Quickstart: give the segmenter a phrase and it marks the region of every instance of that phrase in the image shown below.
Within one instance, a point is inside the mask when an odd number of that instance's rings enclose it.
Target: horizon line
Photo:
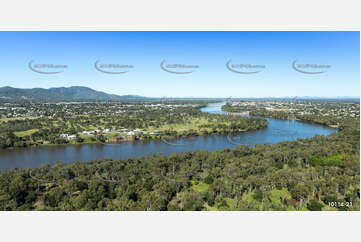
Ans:
[[[66,86],[52,87],[46,88],[42,87],[22,88],[15,87],[9,86],[1,86],[0,88],[4,88],[8,87],[16,89],[38,89],[36,88],[48,90],[54,88],[64,88],[79,87],[88,88],[95,91],[105,93],[109,95],[126,96],[136,96],[148,98],[161,99],[170,99],[174,98],[181,99],[181,98],[188,99],[248,99],[262,99],[271,98],[275,99],[284,98],[293,99],[308,98],[329,99],[338,99],[345,98],[360,99],[360,96],[320,96],[314,95],[316,96],[303,95],[281,96],[264,96],[256,97],[258,96],[238,97],[206,97],[196,96],[198,97],[192,96],[188,97],[184,96],[165,96],[161,97],[153,96],[145,96],[138,94],[119,94],[109,93],[105,91],[101,91],[85,86]]]

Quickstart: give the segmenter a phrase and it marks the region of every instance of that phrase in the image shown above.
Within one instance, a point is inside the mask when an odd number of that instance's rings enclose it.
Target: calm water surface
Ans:
[[[103,158],[110,158],[114,159],[144,156],[151,153],[163,153],[167,155],[186,151],[205,150],[211,151],[226,148],[233,148],[240,144],[260,144],[267,143],[274,144],[283,141],[288,141],[295,140],[299,138],[309,138],[318,135],[329,135],[337,130],[323,126],[305,123],[292,120],[278,120],[267,118],[269,123],[267,129],[244,133],[233,136],[216,135],[177,139],[164,142],[159,140],[127,142],[110,144],[91,144],[73,145],[33,147],[24,149],[4,150],[0,150],[0,170],[8,170],[15,167],[22,168],[34,168],[47,163],[52,165],[57,162],[72,163],[75,161],[88,161]],[[216,103],[203,108],[202,111],[211,113],[224,114],[220,107],[225,103]]]

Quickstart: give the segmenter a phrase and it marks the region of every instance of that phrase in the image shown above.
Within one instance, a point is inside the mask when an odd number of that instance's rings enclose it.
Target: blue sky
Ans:
[[[74,86],[85,86],[98,90],[120,95],[131,94],[153,97],[263,97],[308,96],[333,97],[344,96],[360,96],[360,32],[259,32],[255,32],[0,32],[0,86],[10,86],[20,88]],[[126,74],[112,75],[99,72],[93,66],[97,59],[102,63],[131,64],[135,68]],[[226,62],[231,59],[233,63],[266,65],[261,73],[247,75],[230,72],[226,67]],[[28,64],[30,60],[40,64],[64,64],[69,67],[62,73],[50,75],[39,74],[30,70]],[[291,66],[294,59],[301,63],[332,65],[326,73],[313,75],[297,72]],[[199,65],[199,69],[190,74],[182,75],[165,72],[159,67],[162,59],[171,64],[186,64]]]

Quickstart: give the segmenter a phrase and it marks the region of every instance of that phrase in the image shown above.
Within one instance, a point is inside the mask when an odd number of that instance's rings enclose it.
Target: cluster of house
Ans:
[[[124,133],[127,135],[133,136],[134,135],[139,135],[147,132],[145,132],[139,129],[133,129],[135,130],[128,129],[112,130],[108,128],[101,130],[83,131],[78,134],[81,135],[90,135],[105,134],[110,132],[119,133]],[[60,138],[71,140],[76,138],[76,135],[62,134],[61,133]],[[153,131],[155,132],[151,132],[148,134],[154,135],[158,135],[161,133],[157,131]]]
[[[110,132],[110,129],[104,129],[103,131],[101,130],[84,131],[77,133],[80,135],[93,135],[102,134]],[[76,138],[76,135],[71,135],[64,133],[66,134],[62,134],[58,137],[70,140],[72,140]]]
[[[94,135],[107,133],[111,131],[108,127],[107,129],[102,130],[104,131],[100,130],[84,131],[83,131],[78,134],[83,135]]]
[[[139,129],[132,130],[128,129],[121,129],[114,132],[125,133],[128,135],[138,135],[143,133],[143,131]]]
[[[62,134],[58,137],[70,140],[72,140],[76,138],[76,135]]]

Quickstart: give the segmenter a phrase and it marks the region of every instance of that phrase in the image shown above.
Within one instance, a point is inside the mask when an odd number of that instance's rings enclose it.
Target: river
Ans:
[[[233,148],[240,144],[250,145],[267,143],[274,144],[283,141],[288,141],[295,140],[299,138],[309,138],[318,135],[328,135],[338,130],[320,125],[306,123],[293,120],[278,120],[267,118],[269,126],[265,129],[252,132],[247,132],[232,136],[218,135],[204,136],[164,141],[159,140],[127,142],[104,144],[90,144],[68,145],[32,147],[21,149],[9,149],[0,151],[0,170],[8,170],[14,168],[33,168],[45,164],[53,165],[57,162],[72,163],[75,161],[87,161],[104,158],[112,158],[112,159],[144,156],[151,153],[163,153],[166,155],[187,151],[204,150],[211,151],[226,148]],[[215,103],[201,109],[204,112],[224,114],[220,107],[225,104],[223,103]]]

